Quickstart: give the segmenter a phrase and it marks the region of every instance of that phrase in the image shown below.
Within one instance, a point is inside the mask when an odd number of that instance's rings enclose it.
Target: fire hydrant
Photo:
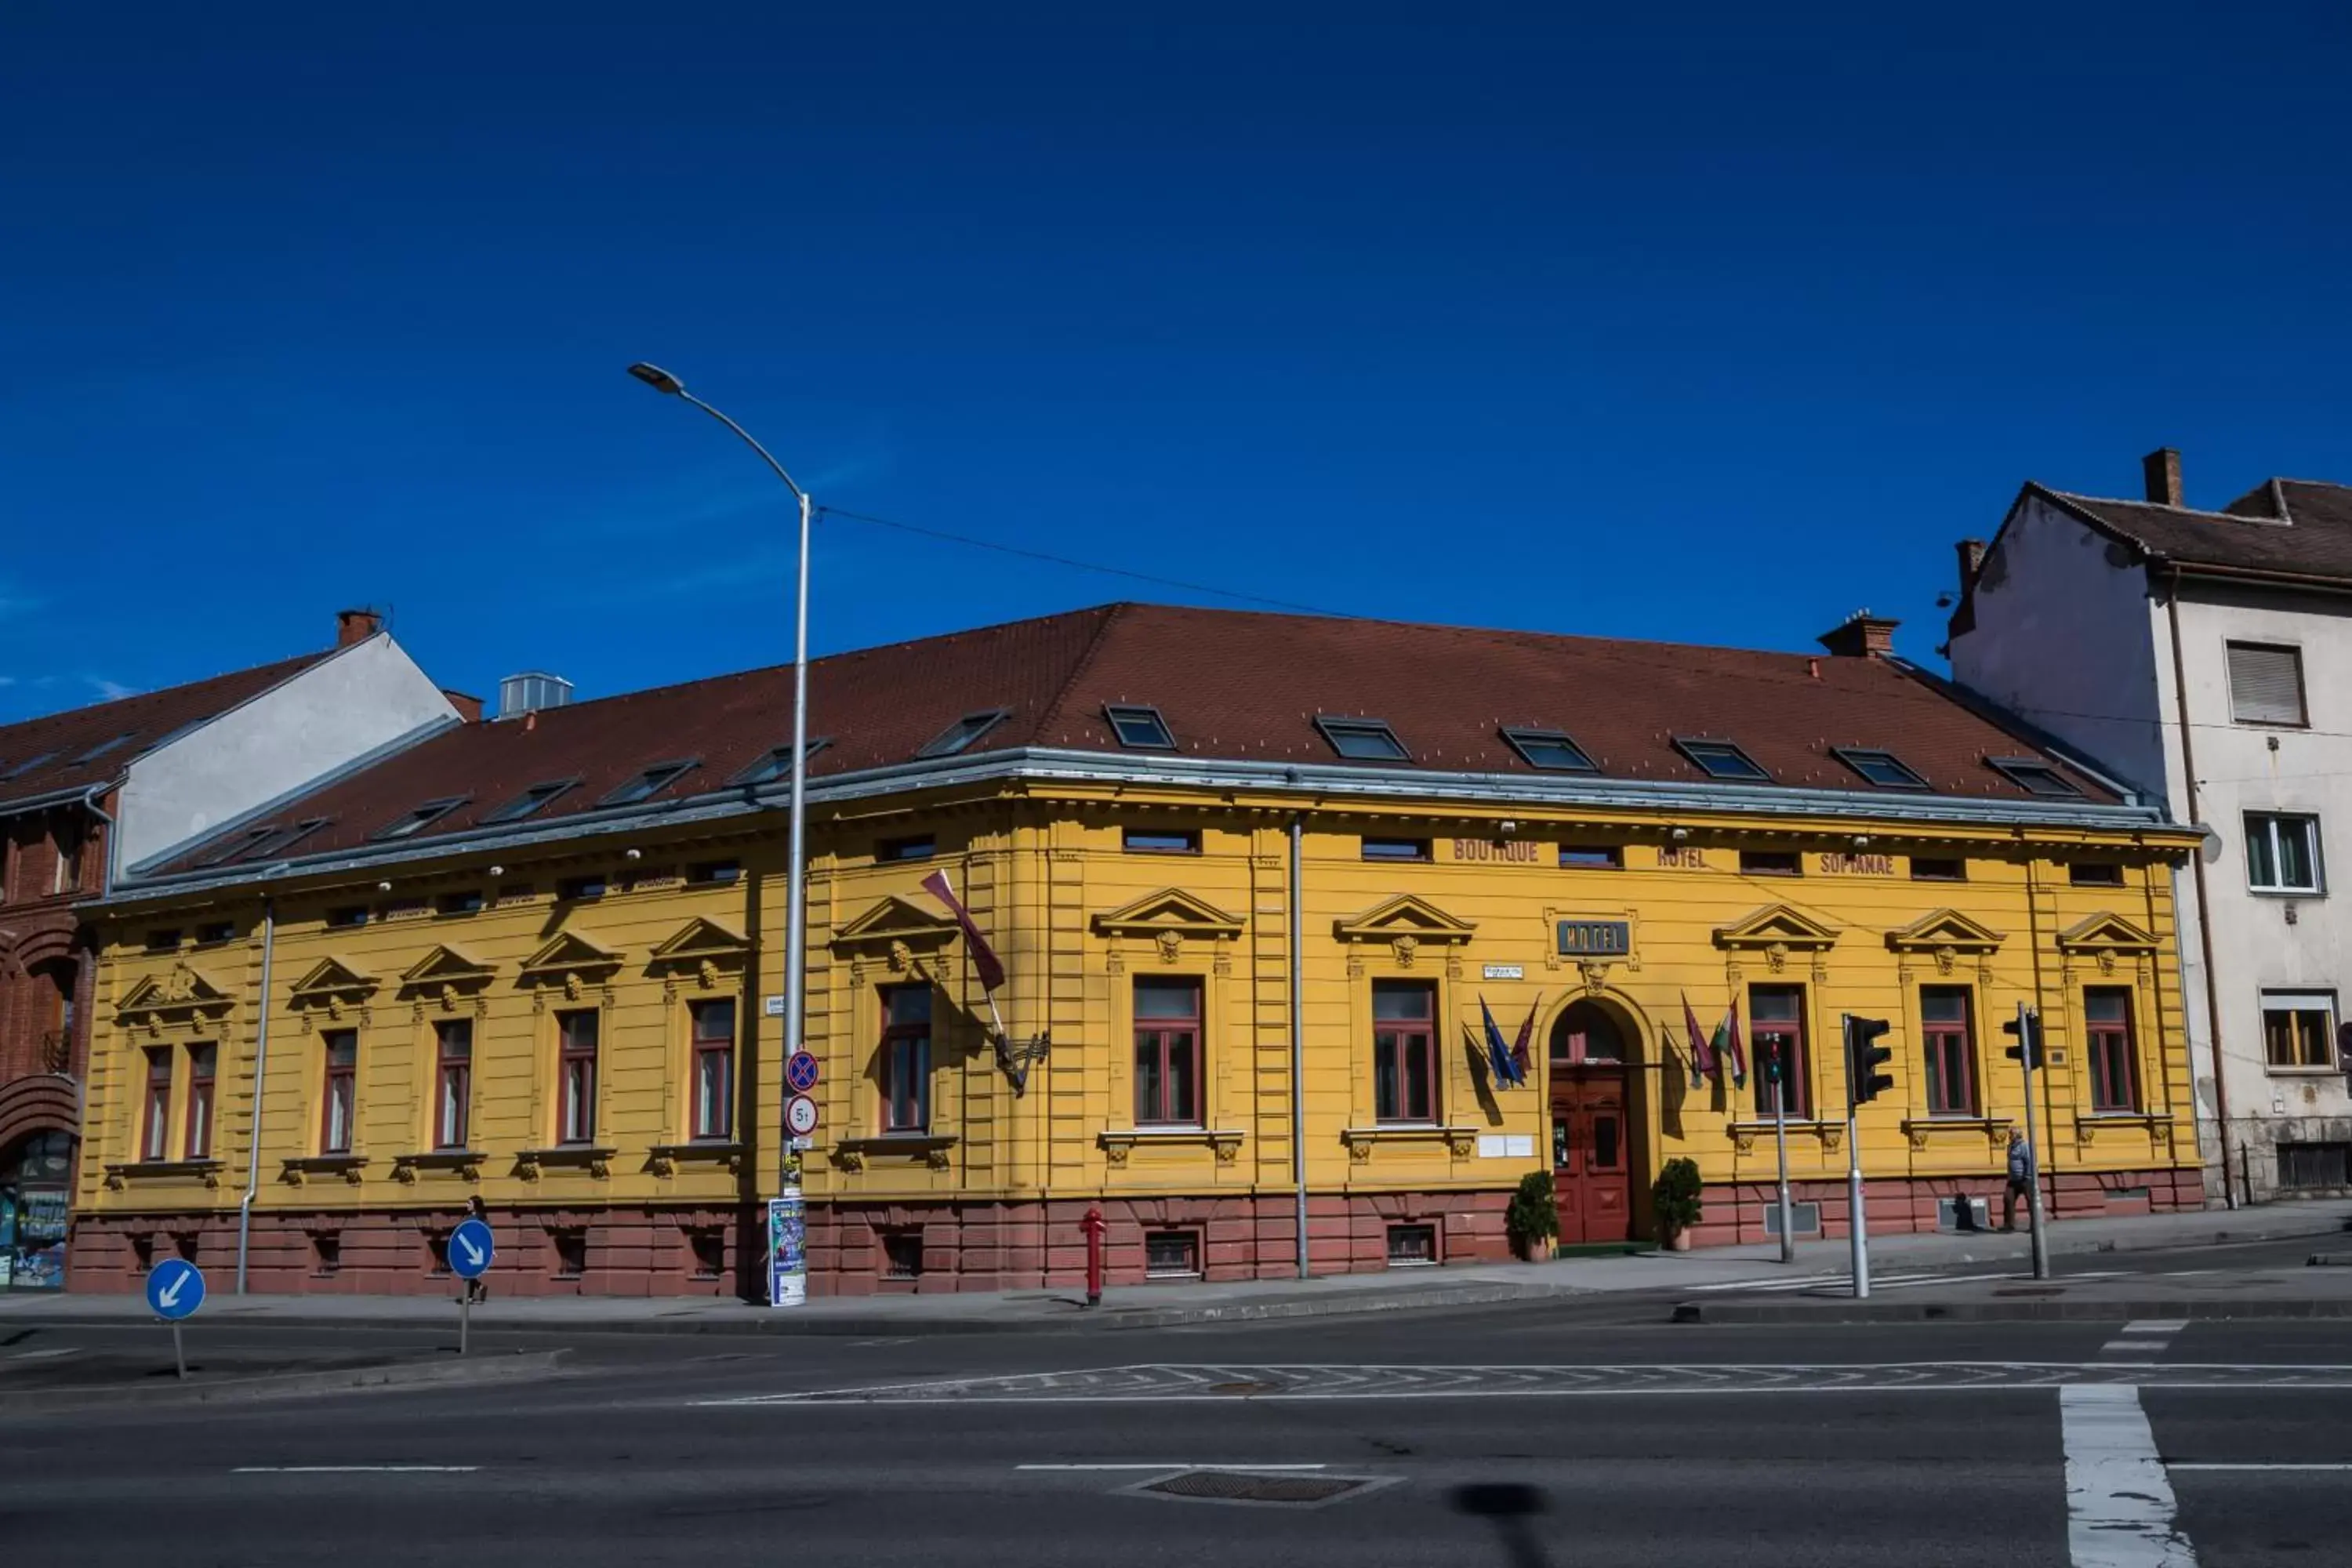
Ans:
[[[1087,1242],[1087,1305],[1090,1308],[1098,1306],[1102,1297],[1104,1275],[1104,1237],[1108,1228],[1099,1204],[1091,1205],[1080,1223]]]

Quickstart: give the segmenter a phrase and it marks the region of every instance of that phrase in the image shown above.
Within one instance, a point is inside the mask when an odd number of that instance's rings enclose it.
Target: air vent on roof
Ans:
[[[500,720],[515,718],[532,711],[568,705],[573,689],[572,682],[559,676],[544,672],[523,672],[503,678],[499,684],[499,701],[498,716]]]

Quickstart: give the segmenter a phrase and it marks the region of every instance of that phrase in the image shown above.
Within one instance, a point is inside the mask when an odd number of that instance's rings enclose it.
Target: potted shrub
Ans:
[[[1662,1240],[1670,1250],[1684,1251],[1690,1247],[1689,1233],[1700,1220],[1702,1213],[1700,1175],[1696,1162],[1685,1156],[1667,1161],[1653,1184],[1652,1194],[1654,1214]]]
[[[1532,1260],[1543,1257],[1547,1243],[1559,1233],[1558,1214],[1551,1173],[1541,1170],[1525,1174],[1507,1208],[1506,1226],[1515,1248],[1522,1258]]]

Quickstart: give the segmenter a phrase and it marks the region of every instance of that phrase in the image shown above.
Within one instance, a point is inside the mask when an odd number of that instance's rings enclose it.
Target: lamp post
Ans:
[[[789,793],[789,863],[783,1058],[787,1060],[803,1047],[806,897],[804,766],[806,759],[809,572],[813,500],[779,461],[730,416],[691,395],[677,377],[653,364],[638,362],[628,366],[629,374],[657,391],[680,399],[713,417],[735,434],[768,465],[798,501],[798,526],[792,742]],[[780,1197],[797,1201],[797,1173],[789,1130],[779,1126]],[[800,1281],[793,1279],[792,1301],[783,1300],[782,1280],[778,1279],[775,1305],[798,1304]],[[771,1261],[772,1279],[777,1272],[775,1259]]]

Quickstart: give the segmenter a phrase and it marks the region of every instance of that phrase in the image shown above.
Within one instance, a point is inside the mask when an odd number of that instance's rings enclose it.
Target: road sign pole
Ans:
[[[2040,1140],[2035,1101],[2035,1060],[2040,1020],[2032,1016],[2029,1005],[2021,1001],[2018,1005],[2018,1031],[2025,1103],[2029,1160],[2029,1215],[2033,1279],[2040,1280],[2051,1278],[2051,1269],[2040,1175]]]
[[[170,1324],[174,1349],[176,1371],[179,1380],[185,1381],[188,1375],[181,1323],[175,1319]]]
[[[1778,1160],[1778,1208],[1780,1235],[1780,1262],[1794,1263],[1793,1212],[1789,1180],[1786,1132],[1786,1066],[1779,1064],[1774,1074],[1776,1142]]]
[[[1849,1154],[1849,1222],[1853,1298],[1865,1300],[1870,1294],[1864,1192],[1858,1142],[1858,1119],[1854,1092],[1854,1067],[1851,1036],[1852,1015],[1841,1015],[1841,1054],[1845,1058],[1849,1108],[1846,1121],[1846,1139]]]

